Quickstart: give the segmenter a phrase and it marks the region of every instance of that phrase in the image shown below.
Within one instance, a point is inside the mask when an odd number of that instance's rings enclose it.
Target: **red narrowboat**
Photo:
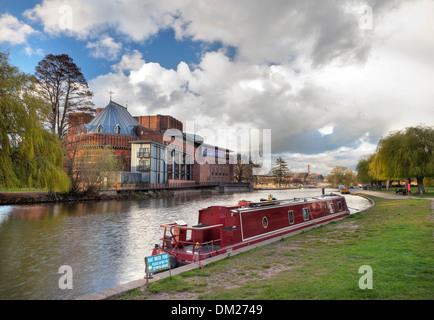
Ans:
[[[199,211],[198,224],[190,227],[182,221],[169,224],[161,225],[164,231],[161,245],[156,244],[152,254],[157,255],[167,252],[171,255],[172,267],[196,262],[249,245],[316,225],[345,217],[350,214],[344,197],[336,194],[329,194],[316,197],[253,202],[243,200],[234,206],[212,206]]]

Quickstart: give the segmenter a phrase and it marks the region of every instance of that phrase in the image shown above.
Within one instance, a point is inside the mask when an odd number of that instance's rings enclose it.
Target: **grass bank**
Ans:
[[[434,198],[434,187],[429,187],[427,191],[424,193],[423,197],[428,198]],[[402,188],[394,187],[390,187],[389,191],[385,191],[385,189],[381,190],[382,191],[376,190],[372,190],[375,191],[382,192],[392,194],[396,194],[396,191]],[[413,196],[418,190],[418,188],[416,187],[411,187],[411,195]],[[407,197],[409,195],[403,195],[403,198]]]
[[[204,269],[192,271],[156,282],[148,288],[138,288],[121,299],[226,299],[230,300],[253,299],[298,299],[319,300],[342,299],[359,300],[366,299],[389,300],[402,299],[411,300],[434,299],[434,282],[433,217],[429,200],[417,199],[389,200],[371,197],[376,202],[376,206],[367,211],[353,215],[341,221],[336,222],[293,236],[274,244],[255,249],[245,253],[207,265]],[[365,274],[359,273],[359,268],[366,265],[372,268],[373,289],[360,290],[359,279]]]

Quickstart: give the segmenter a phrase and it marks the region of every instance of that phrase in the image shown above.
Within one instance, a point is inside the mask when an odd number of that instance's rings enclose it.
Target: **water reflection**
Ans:
[[[251,193],[244,193],[221,195],[189,195],[137,201],[115,201],[56,204],[46,204],[0,207],[0,299],[72,299],[102,290],[143,277],[144,271],[143,259],[150,254],[153,247],[161,236],[160,224],[183,220],[190,225],[196,223],[199,209],[213,205],[233,205],[243,198],[255,201],[268,196],[269,191],[258,191]],[[61,276],[58,271],[62,265],[70,265],[73,271],[73,290],[61,290],[57,284]],[[320,190],[297,190],[291,191],[279,190],[272,193],[278,199],[319,195]],[[347,202],[349,207],[357,210],[369,206],[367,200],[359,197],[347,196]]]

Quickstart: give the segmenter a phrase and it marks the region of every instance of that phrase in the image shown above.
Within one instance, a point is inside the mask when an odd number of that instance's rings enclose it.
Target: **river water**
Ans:
[[[212,195],[188,195],[136,201],[112,201],[6,206],[0,206],[0,299],[40,300],[74,299],[144,277],[144,257],[150,255],[154,245],[163,236],[159,224],[183,220],[190,225],[197,223],[198,210],[213,205],[235,205],[240,199],[258,201],[271,193],[278,199],[315,196],[322,194],[320,189],[308,190],[281,190]],[[353,213],[364,209],[370,205],[366,199],[356,196],[346,195],[347,204]],[[65,272],[59,273],[59,268],[66,265],[72,268],[72,289],[60,289],[59,281]],[[338,190],[325,190],[329,192]]]

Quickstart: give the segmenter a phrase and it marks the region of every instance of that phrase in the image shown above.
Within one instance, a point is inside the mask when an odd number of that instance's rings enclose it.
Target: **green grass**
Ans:
[[[417,199],[389,200],[372,197],[377,204],[369,210],[349,217],[341,221],[322,226],[285,239],[277,243],[252,250],[208,265],[203,270],[195,270],[152,284],[150,288],[151,295],[163,292],[175,295],[183,291],[196,293],[198,299],[219,299],[238,300],[243,299],[276,300],[293,299],[324,300],[336,299],[343,300],[361,300],[365,299],[388,300],[404,299],[409,300],[434,299],[434,282],[433,217],[429,200]],[[359,273],[359,267],[369,265],[373,271],[373,289],[360,290],[359,281],[363,274]]]
[[[33,188],[0,188],[0,192],[48,192],[48,189],[47,189],[39,188],[41,189]]]
[[[424,197],[429,198],[434,198],[434,187],[429,187],[428,190],[428,192],[424,193]],[[379,192],[382,192],[392,194],[396,194],[396,190],[401,189],[397,187],[391,187],[390,186],[389,191],[385,191],[385,189],[382,189],[384,190]],[[413,196],[414,193],[418,191],[418,188],[416,187],[411,187],[411,195]],[[403,196],[403,198],[407,197],[407,195]],[[375,191],[380,191],[378,190],[372,190]],[[402,187],[403,189],[405,188],[403,187]]]

